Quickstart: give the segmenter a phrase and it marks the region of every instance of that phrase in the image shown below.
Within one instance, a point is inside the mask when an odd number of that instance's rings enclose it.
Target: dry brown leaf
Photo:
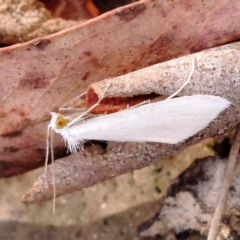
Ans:
[[[0,54],[1,103],[0,108],[1,123],[0,130],[1,157],[0,164],[2,169],[1,176],[7,176],[20,173],[40,165],[45,155],[45,132],[50,110],[58,108],[64,103],[86,90],[87,86],[94,82],[110,77],[116,76],[182,55],[225,43],[237,39],[240,32],[238,21],[240,3],[236,1],[222,1],[217,3],[213,0],[208,2],[196,1],[192,5],[187,0],[179,2],[159,1],[143,1],[114,10],[85,23],[44,38],[1,49]],[[227,64],[231,71],[235,71],[234,66],[238,63],[237,59]],[[233,89],[231,95],[235,94],[238,89]],[[62,145],[58,145],[60,149]]]

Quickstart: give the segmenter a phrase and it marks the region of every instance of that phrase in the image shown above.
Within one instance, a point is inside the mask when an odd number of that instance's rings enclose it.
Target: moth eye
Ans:
[[[56,122],[56,126],[58,129],[62,129],[63,128],[67,125],[68,121],[68,120],[61,116],[57,118]]]

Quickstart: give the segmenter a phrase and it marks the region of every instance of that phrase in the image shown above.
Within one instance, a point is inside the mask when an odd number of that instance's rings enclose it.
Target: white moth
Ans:
[[[218,116],[220,112],[227,108],[231,103],[225,99],[217,96],[207,95],[197,95],[174,98],[190,81],[194,70],[195,60],[193,59],[191,72],[186,82],[181,87],[181,88],[165,100],[159,102],[146,104],[139,107],[124,110],[116,113],[86,119],[82,118],[93,109],[100,101],[93,106],[87,111],[72,120],[60,114],[52,112],[52,118],[48,128],[48,138],[51,130],[61,134],[70,152],[76,152],[83,144],[84,140],[99,140],[127,142],[157,142],[175,144],[180,142],[194,135],[205,127]],[[47,160],[49,148],[49,142],[47,141]],[[51,145],[51,152],[53,150]]]
[[[67,145],[70,152],[76,152],[78,148],[82,145],[85,140],[100,140],[126,142],[157,142],[175,144],[180,142],[194,135],[208,125],[213,120],[225,109],[230,105],[230,102],[223,98],[217,96],[207,95],[194,95],[192,96],[187,96],[170,99],[163,101],[148,104],[131,109],[127,109],[116,113],[90,118],[85,120],[80,118],[70,121],[69,118],[57,113],[52,112],[52,118],[48,128],[62,135],[63,139]]]

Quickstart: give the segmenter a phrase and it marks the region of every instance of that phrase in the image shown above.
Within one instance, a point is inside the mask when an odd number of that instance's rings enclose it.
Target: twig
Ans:
[[[209,233],[207,240],[216,240],[218,233],[220,225],[220,223],[226,203],[228,195],[230,185],[236,168],[237,158],[239,150],[240,144],[240,124],[238,124],[234,138],[234,141],[230,152],[226,171],[224,179],[223,186],[214,214]]]

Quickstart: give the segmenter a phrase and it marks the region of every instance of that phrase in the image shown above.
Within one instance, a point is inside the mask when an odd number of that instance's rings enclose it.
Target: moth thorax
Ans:
[[[62,116],[59,116],[56,120],[55,124],[57,129],[61,129],[65,127],[67,125],[68,121],[67,119]]]

